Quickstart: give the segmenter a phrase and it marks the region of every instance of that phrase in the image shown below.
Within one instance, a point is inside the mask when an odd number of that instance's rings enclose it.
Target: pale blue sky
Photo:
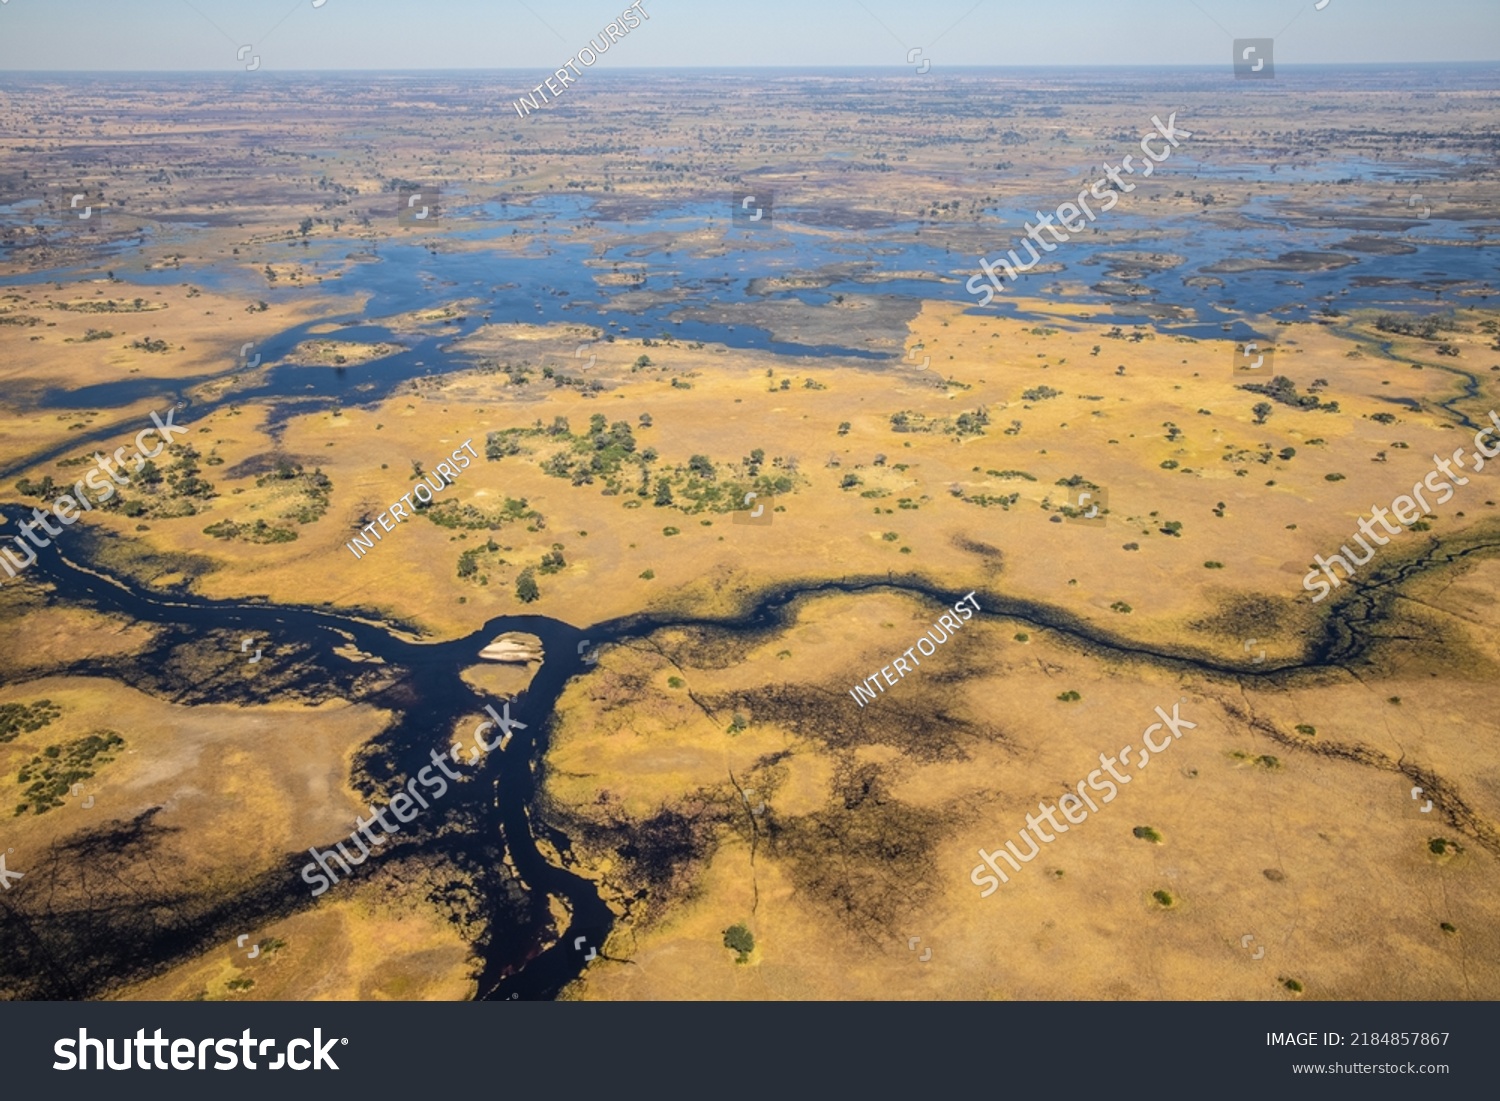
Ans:
[[[778,66],[810,67],[905,66],[907,49],[920,46],[933,65],[1226,65],[1234,37],[1276,37],[1276,63],[1500,61],[1500,1],[1488,0],[1330,0],[1318,11],[1313,0],[978,0],[848,0],[641,0],[650,18],[600,60],[599,68]],[[3,0],[0,4],[0,70],[243,70],[236,47],[250,44],[265,70],[494,68],[556,68],[624,9],[620,0],[329,0],[316,10],[310,0]]]

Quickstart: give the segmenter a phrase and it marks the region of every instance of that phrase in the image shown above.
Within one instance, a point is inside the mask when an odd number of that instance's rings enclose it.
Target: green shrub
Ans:
[[[15,814],[20,815],[30,810],[39,815],[62,805],[73,784],[93,777],[96,769],[114,760],[114,751],[125,744],[123,736],[112,730],[102,730],[68,743],[48,746],[18,772],[17,782],[30,785],[23,794],[23,802],[17,806]]]
[[[755,946],[754,937],[745,924],[738,923],[723,931],[723,943],[725,947],[737,952],[736,963],[743,963],[747,961]]]
[[[15,703],[0,705],[0,744],[12,741],[22,733],[34,732],[47,726],[61,716],[61,709],[48,699],[43,698],[30,705]]]

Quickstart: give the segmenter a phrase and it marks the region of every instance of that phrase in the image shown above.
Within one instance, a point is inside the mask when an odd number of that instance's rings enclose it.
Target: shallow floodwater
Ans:
[[[254,348],[274,368],[264,386],[234,392],[235,401],[272,397],[374,402],[407,378],[469,367],[469,359],[444,352],[445,345],[485,324],[586,324],[627,339],[662,336],[780,354],[855,361],[900,359],[856,346],[863,334],[850,331],[848,344],[807,344],[773,339],[744,306],[789,298],[817,308],[841,294],[978,302],[963,288],[981,256],[995,260],[1017,245],[1017,226],[1077,193],[1080,165],[1010,209],[988,212],[974,230],[971,256],[923,239],[918,223],[900,222],[830,236],[805,229],[821,212],[777,206],[770,227],[732,226],[726,203],[686,202],[612,221],[609,204],[584,196],[542,196],[523,201],[464,204],[462,195],[450,195],[441,231],[466,246],[461,250],[337,239],[286,252],[315,276],[356,253],[367,258],[315,289],[351,300],[350,312],[319,319],[342,339],[402,343],[404,352],[336,371],[305,367],[286,359],[311,326],[291,327]],[[1165,332],[1204,337],[1249,335],[1243,316],[1305,317],[1328,300],[1341,310],[1362,307],[1447,308],[1437,290],[1459,284],[1489,286],[1496,273],[1494,258],[1472,244],[1479,232],[1414,209],[1360,209],[1352,200],[1329,207],[1327,228],[1306,228],[1273,196],[1244,203],[1230,227],[1205,211],[1159,217],[1140,197],[1125,195],[1087,230],[1044,256],[1063,271],[1023,275],[1010,295],[1001,295],[986,309],[1025,319],[1011,299],[1018,294],[1065,302],[1095,323],[1134,324],[1165,308],[1172,315],[1157,324]],[[1202,193],[1246,177],[1294,181],[1356,179],[1437,193],[1437,177],[1454,166],[1444,161],[1388,163],[1365,161],[1280,166],[1269,175],[1240,159],[1212,165],[1193,158],[1186,146],[1157,170]],[[14,282],[26,284],[91,277],[108,267],[127,285],[192,284],[271,300],[305,291],[265,285],[259,274],[237,266],[192,265],[147,272],[132,264],[132,246],[89,268],[36,273]],[[43,405],[58,408],[106,408],[177,390],[183,382],[136,377],[69,392],[48,391]],[[1354,261],[1333,271],[1263,270],[1214,274],[1223,286],[1189,286],[1184,280],[1223,260],[1273,260],[1288,252],[1318,252],[1327,248]],[[1112,275],[1108,254],[1124,251],[1174,253],[1187,259],[1175,268],[1133,274],[1128,283],[1146,292],[1127,296],[1094,288]],[[380,319],[456,301],[472,301],[468,314],[438,335],[392,334]],[[752,279],[821,273],[828,286],[751,293]],[[1385,256],[1336,249],[1355,235],[1398,240],[1411,251]],[[627,312],[615,303],[621,294],[668,293],[672,300]],[[469,251],[468,246],[517,235],[528,241],[523,252]],[[627,287],[602,286],[594,279],[616,265],[645,279]],[[706,257],[678,243],[700,235],[722,240],[726,253]],[[1337,221],[1392,217],[1384,231],[1338,225]],[[942,278],[862,279],[860,275],[918,271]],[[589,222],[604,236],[582,239],[571,227]]]

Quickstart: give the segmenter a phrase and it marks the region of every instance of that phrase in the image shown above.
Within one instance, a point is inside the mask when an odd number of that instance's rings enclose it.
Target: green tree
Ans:
[[[517,598],[524,603],[531,603],[539,598],[540,592],[535,580],[533,570],[528,567],[522,571],[517,580],[516,589]]]
[[[627,453],[635,452],[636,444],[631,427],[627,421],[616,421],[610,427],[610,444],[618,447]]]
[[[744,923],[738,923],[723,931],[723,943],[725,947],[738,952],[736,963],[743,963],[747,961],[750,954],[754,951],[755,943],[753,935]]]
[[[669,482],[664,478],[658,481],[656,489],[655,501],[655,505],[659,507],[669,506],[673,504],[673,498]]]

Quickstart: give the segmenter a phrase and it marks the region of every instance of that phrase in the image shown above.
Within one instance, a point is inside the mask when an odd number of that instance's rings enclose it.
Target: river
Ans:
[[[585,639],[595,648],[671,626],[709,626],[732,631],[761,631],[786,622],[797,599],[817,594],[882,589],[953,603],[964,594],[941,591],[914,577],[859,578],[779,587],[762,592],[744,614],[726,619],[641,615],[581,629],[544,615],[511,615],[492,618],[465,637],[441,642],[417,641],[407,624],[384,624],[356,611],[203,598],[183,590],[159,593],[102,570],[90,560],[104,536],[76,529],[39,555],[30,573],[52,584],[61,603],[89,606],[159,629],[150,648],[121,662],[87,659],[57,671],[73,675],[114,677],[182,703],[263,703],[289,687],[313,698],[348,698],[391,709],[398,718],[371,743],[363,763],[372,802],[430,761],[429,750],[447,745],[449,730],[495,701],[473,690],[460,676],[485,644],[507,631],[531,633],[543,641],[545,661],[509,713],[523,724],[504,750],[480,758],[474,782],[451,785],[448,795],[381,848],[382,861],[397,852],[444,857],[468,873],[481,904],[477,996],[482,999],[551,999],[583,972],[591,950],[601,951],[616,918],[594,882],[570,870],[570,841],[537,811],[553,708],[568,681],[592,668],[578,652]],[[1191,677],[1258,679],[1354,665],[1363,661],[1401,581],[1466,555],[1496,553],[1492,537],[1443,551],[1437,545],[1371,576],[1367,585],[1332,602],[1320,638],[1311,639],[1302,659],[1278,666],[1249,666],[1135,644],[1043,605],[980,593],[984,613],[1054,632],[1097,657],[1141,661]],[[128,958],[98,961],[93,982],[74,973],[41,983],[48,997],[91,997],[233,940],[236,929],[269,923],[317,904],[296,871],[308,858],[300,852],[288,855],[284,866],[186,928],[163,929],[156,942],[130,941]],[[288,673],[275,685],[246,678],[210,689],[181,682],[164,691],[163,675],[184,647],[231,648],[240,636],[253,636]],[[359,690],[359,666],[334,652],[349,643],[387,663],[395,682],[369,693]],[[569,913],[567,928],[557,934],[548,899],[559,898]],[[13,525],[28,514],[15,506],[0,506]],[[507,857],[525,890],[517,893],[504,868]],[[20,978],[0,964],[0,988]],[[543,854],[539,836],[558,860]]]

